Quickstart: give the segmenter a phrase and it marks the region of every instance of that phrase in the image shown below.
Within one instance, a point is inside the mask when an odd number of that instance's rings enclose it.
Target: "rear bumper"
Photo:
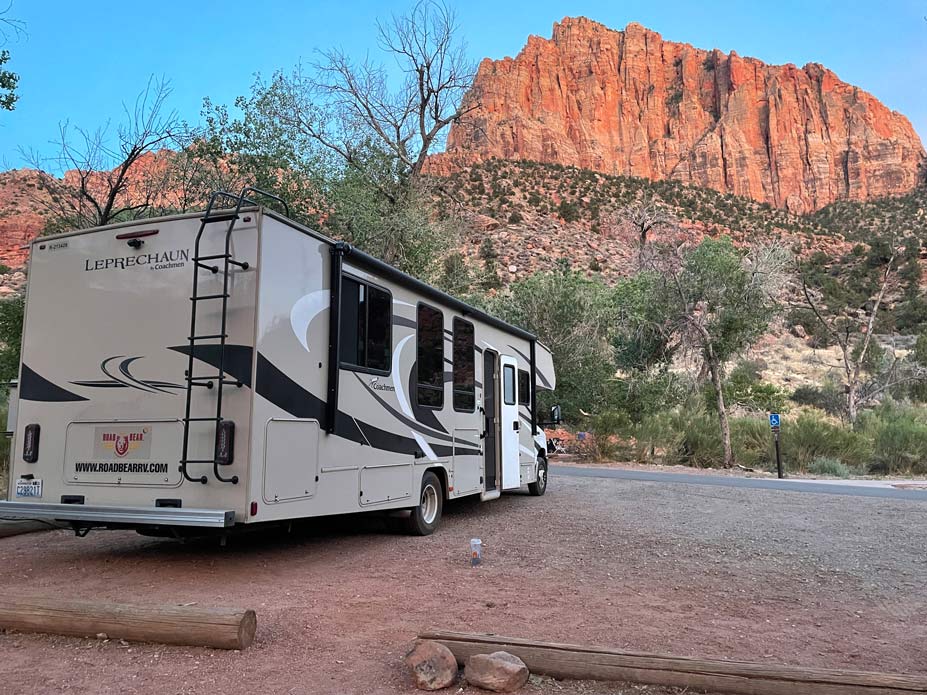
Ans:
[[[136,526],[180,526],[214,528],[225,528],[233,526],[235,522],[235,512],[227,510],[168,508],[99,506],[6,501],[0,501],[0,517],[23,519],[71,522],[86,522],[91,525],[101,525],[114,524]]]

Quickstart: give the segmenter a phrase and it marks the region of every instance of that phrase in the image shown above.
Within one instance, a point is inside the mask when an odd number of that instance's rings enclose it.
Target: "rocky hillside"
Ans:
[[[752,58],[666,41],[658,34],[634,23],[619,32],[584,18],[568,18],[555,25],[551,40],[532,36],[518,57],[483,61],[467,101],[473,109],[449,134],[447,152],[432,162],[432,169],[447,174],[459,165],[495,158],[533,160],[581,167],[607,173],[677,181],[751,198],[800,214],[813,211],[839,200],[865,200],[911,192],[923,175],[925,149],[908,120],[819,64],[773,66]]]

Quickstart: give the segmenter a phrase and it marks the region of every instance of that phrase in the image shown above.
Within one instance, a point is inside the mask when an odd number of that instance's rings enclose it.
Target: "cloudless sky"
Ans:
[[[236,96],[247,93],[255,75],[293,66],[302,59],[311,60],[317,48],[339,47],[356,56],[375,51],[375,19],[408,9],[408,2],[362,0],[351,2],[307,2],[275,0],[15,0],[7,16],[25,21],[27,35],[6,45],[13,57],[6,67],[20,74],[19,100],[13,113],[0,111],[0,168],[25,166],[19,148],[51,153],[60,121],[91,129],[120,118],[123,103],[132,102],[152,75],[167,77],[173,88],[169,104],[188,120],[196,122],[205,95],[217,103],[231,103]],[[927,0],[884,0],[877,2],[818,0],[777,0],[722,2],[711,0],[577,0],[563,1],[447,0],[458,14],[461,29],[473,58],[515,56],[531,33],[549,38],[553,23],[567,16],[584,15],[618,30],[633,20],[661,33],[665,39],[756,57],[770,63],[823,63],[842,79],[866,89],[890,107],[908,116],[923,139],[927,130]]]

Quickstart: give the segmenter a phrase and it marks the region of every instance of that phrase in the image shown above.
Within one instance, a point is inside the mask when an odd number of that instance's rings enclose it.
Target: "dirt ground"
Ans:
[[[258,614],[257,641],[248,651],[234,652],[7,633],[0,633],[0,691],[7,693],[224,693],[414,693],[400,663],[416,634],[432,627],[685,655],[927,675],[927,594],[927,503],[815,494],[554,476],[547,496],[508,495],[490,504],[461,502],[450,505],[439,533],[425,539],[397,535],[387,519],[358,517],[319,521],[291,535],[256,535],[234,539],[225,549],[212,542],[187,543],[143,538],[128,532],[95,532],[83,540],[59,531],[0,539],[0,581],[7,597],[22,593],[114,601],[252,607]],[[563,683],[541,678],[525,688],[524,693],[667,693],[671,691],[610,684]],[[483,539],[485,564],[474,570],[468,566],[469,538]]]

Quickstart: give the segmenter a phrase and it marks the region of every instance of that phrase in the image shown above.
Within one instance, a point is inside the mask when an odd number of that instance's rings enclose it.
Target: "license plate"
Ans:
[[[15,493],[16,497],[20,497],[41,498],[43,490],[43,481],[40,479],[25,480],[21,479],[16,481],[16,489]]]

